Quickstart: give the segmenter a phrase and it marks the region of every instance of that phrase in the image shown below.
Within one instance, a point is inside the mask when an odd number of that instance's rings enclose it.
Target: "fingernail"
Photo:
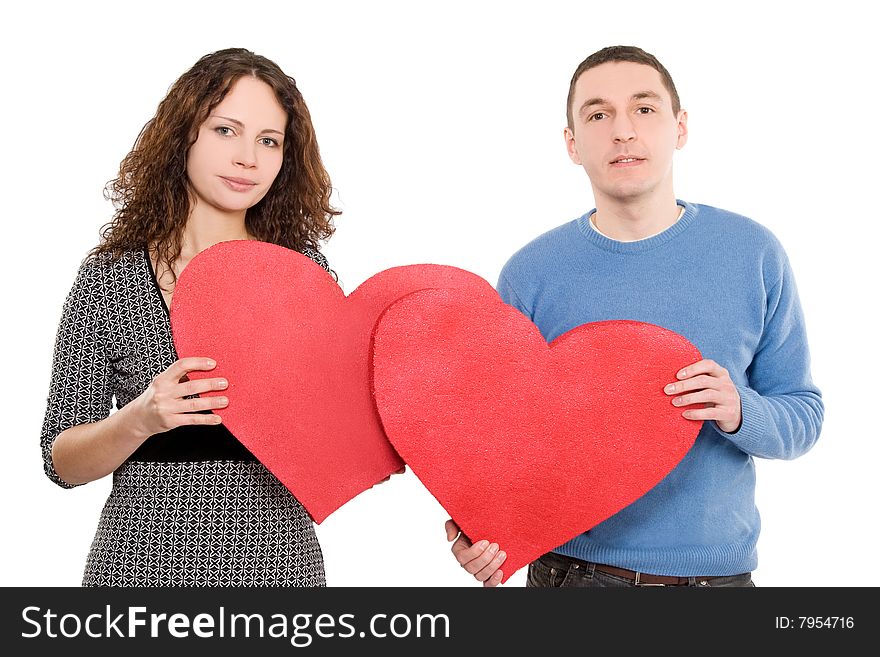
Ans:
[[[216,362],[214,360],[210,359],[206,360],[208,367],[212,368],[216,366]]]
[[[499,548],[498,544],[494,543],[492,543],[489,547],[488,549],[490,553],[495,553],[498,549]]]
[[[228,381],[224,379],[220,379],[218,383],[219,388],[226,388],[228,385]]]
[[[664,392],[668,393],[666,394],[671,394],[675,392],[676,388],[676,384],[669,384],[664,388]]]
[[[486,549],[486,548],[489,544],[490,543],[486,540],[480,540],[475,546],[481,549]]]
[[[228,398],[224,397],[218,397],[218,403],[220,403],[222,405],[227,405],[228,403]]]
[[[687,374],[687,369],[682,369],[682,370],[678,372],[677,376],[679,377],[677,378],[685,378]]]
[[[682,404],[682,402],[681,398],[675,398],[672,400],[672,404],[678,406]]]
[[[506,554],[504,551],[500,551],[502,552],[499,552],[498,557],[501,561],[504,561],[505,560],[507,555]]]

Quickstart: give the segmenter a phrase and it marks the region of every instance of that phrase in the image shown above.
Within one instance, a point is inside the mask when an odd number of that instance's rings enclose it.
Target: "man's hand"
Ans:
[[[713,420],[723,432],[732,433],[738,430],[742,421],[741,401],[738,391],[727,370],[711,359],[704,359],[686,367],[677,373],[678,381],[665,386],[664,391],[667,395],[674,396],[671,403],[676,406],[689,406],[695,404],[702,404],[703,408],[693,408],[685,410],[682,414],[685,418],[695,420]]]
[[[471,574],[486,587],[495,587],[500,583],[503,577],[503,573],[499,568],[506,558],[506,553],[500,550],[498,544],[483,539],[474,545],[451,518],[445,522],[445,527],[448,541],[454,541],[451,550],[461,567]]]

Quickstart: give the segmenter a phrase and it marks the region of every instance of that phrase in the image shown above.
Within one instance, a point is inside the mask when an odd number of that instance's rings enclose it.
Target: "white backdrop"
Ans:
[[[380,270],[403,264],[440,263],[466,268],[494,283],[505,260],[531,238],[593,207],[585,172],[568,161],[562,139],[568,81],[583,57],[608,44],[635,44],[658,56],[673,75],[689,118],[690,140],[675,160],[677,196],[747,214],[767,226],[782,240],[793,264],[808,324],[815,380],[825,394],[826,418],[822,435],[813,451],[792,462],[758,462],[758,502],[764,524],[755,579],[759,586],[876,586],[878,424],[874,396],[879,364],[876,347],[877,152],[877,56],[869,45],[877,40],[858,2],[810,3],[755,2],[717,3],[469,2],[235,2],[66,3],[38,1],[7,6],[2,25],[2,173],[5,195],[3,278],[7,295],[2,325],[4,444],[0,585],[77,586],[101,506],[110,488],[109,478],[70,491],[55,487],[42,473],[39,440],[57,321],[77,267],[113,211],[101,192],[172,82],[206,52],[236,45],[267,56],[296,78],[313,116],[326,167],[337,190],[338,231],[324,249],[346,293]],[[442,508],[410,472],[362,494],[318,526],[330,586],[476,586],[448,553]],[[525,569],[513,576],[506,586],[523,586]]]

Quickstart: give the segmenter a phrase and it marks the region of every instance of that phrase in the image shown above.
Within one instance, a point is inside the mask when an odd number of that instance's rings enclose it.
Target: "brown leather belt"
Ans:
[[[656,575],[643,573],[604,564],[595,564],[595,570],[601,572],[623,578],[628,580],[637,586],[641,585],[656,586],[685,586],[689,584],[691,578],[687,577]],[[716,577],[695,577],[696,583],[707,582]]]

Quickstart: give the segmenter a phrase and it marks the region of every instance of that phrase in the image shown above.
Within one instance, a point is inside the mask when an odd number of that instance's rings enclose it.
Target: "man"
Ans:
[[[734,213],[677,199],[673,191],[672,154],[687,143],[687,117],[669,73],[655,57],[636,47],[614,46],[595,52],[577,67],[570,85],[564,138],[570,159],[587,171],[595,201],[595,209],[538,237],[517,252],[502,269],[497,288],[503,299],[533,320],[548,342],[580,324],[612,318],[650,322],[681,334],[699,348],[704,359],[680,370],[663,390],[686,418],[704,422],[694,445],[677,467],[648,493],[603,522],[536,560],[528,567],[527,586],[615,587],[644,585],[755,586],[750,575],[756,567],[760,519],[755,504],[755,458],[793,459],[807,452],[819,437],[824,411],[820,390],[812,382],[805,326],[791,269],[783,249],[771,232],[750,219]],[[502,578],[503,546],[482,541],[473,545],[450,519],[445,528],[458,562],[486,586],[496,586]]]

